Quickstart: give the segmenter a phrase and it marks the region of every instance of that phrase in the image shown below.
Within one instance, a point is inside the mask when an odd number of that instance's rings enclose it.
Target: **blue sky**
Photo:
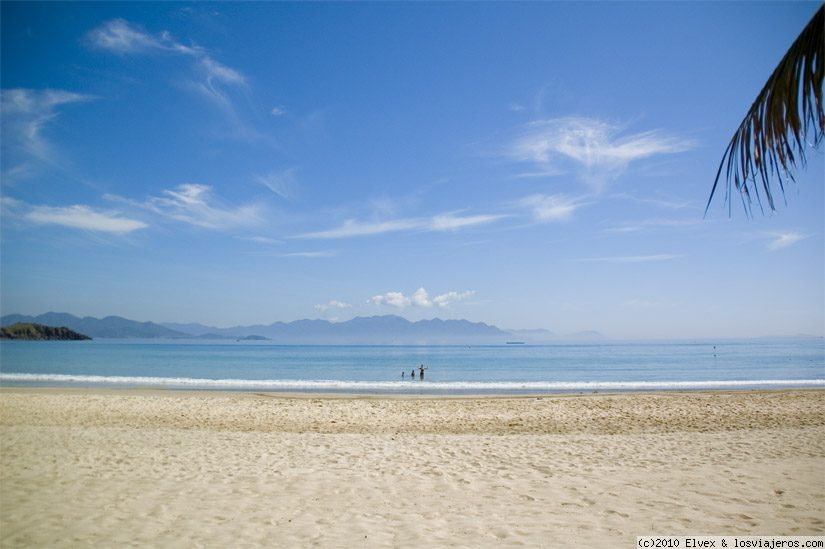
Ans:
[[[312,318],[340,319],[390,313],[410,318],[465,318],[509,328],[545,328],[561,334],[593,329],[615,338],[725,337],[825,333],[823,150],[813,150],[775,213],[745,215],[737,194],[730,216],[722,192],[702,215],[726,142],[780,58],[819,6],[812,2],[658,3],[2,3],[2,227],[0,265],[3,314],[63,311],[83,316],[119,315],[139,320],[194,322],[223,326]]]

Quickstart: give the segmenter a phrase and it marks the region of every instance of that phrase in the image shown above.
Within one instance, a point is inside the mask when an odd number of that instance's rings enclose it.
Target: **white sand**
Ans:
[[[504,399],[404,399],[294,398],[254,394],[4,389],[0,391],[0,546],[64,547],[121,545],[234,547],[249,546],[326,547],[533,546],[632,547],[637,534],[823,535],[825,526],[825,391],[606,395]]]

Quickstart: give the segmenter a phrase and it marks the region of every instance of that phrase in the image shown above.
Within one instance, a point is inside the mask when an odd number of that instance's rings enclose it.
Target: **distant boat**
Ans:
[[[506,344],[509,345],[523,345],[526,343],[523,341],[507,341]]]

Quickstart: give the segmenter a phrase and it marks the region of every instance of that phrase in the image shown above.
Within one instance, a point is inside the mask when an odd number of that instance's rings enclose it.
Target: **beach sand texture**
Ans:
[[[4,547],[162,546],[249,547],[509,547],[633,547],[636,535],[825,535],[825,391],[709,392],[492,398],[351,398],[240,393],[3,388],[0,394],[0,544]]]

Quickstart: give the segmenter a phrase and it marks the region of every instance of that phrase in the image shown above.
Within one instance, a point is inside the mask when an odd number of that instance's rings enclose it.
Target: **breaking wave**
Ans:
[[[43,384],[174,388],[197,389],[252,390],[313,392],[377,393],[518,393],[537,393],[595,391],[603,390],[613,391],[686,390],[717,389],[800,388],[825,388],[825,379],[788,380],[784,379],[749,380],[663,381],[532,381],[528,382],[510,381],[412,381],[285,380],[225,379],[205,379],[178,377],[146,377],[13,373],[0,373],[0,382],[28,385]]]

